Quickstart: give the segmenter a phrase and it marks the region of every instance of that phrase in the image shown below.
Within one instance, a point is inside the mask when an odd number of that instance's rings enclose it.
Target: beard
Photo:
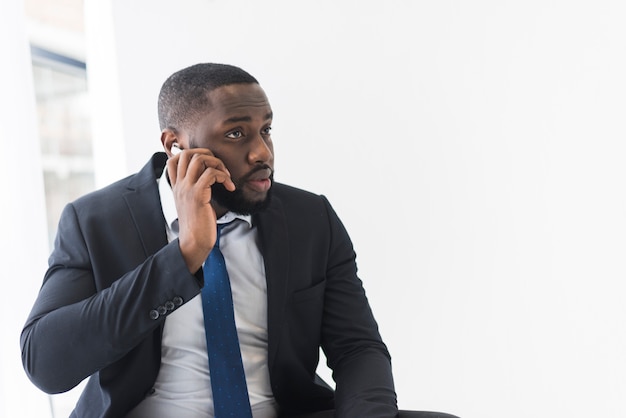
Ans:
[[[249,201],[244,195],[240,186],[245,183],[248,177],[255,172],[266,167],[261,167],[252,171],[236,181],[233,180],[236,186],[236,190],[232,192],[227,190],[221,183],[216,183],[211,186],[212,192],[212,201],[213,201],[230,211],[240,215],[253,215],[266,209],[269,205],[271,200],[273,185],[273,174],[269,177],[272,182],[272,186],[267,192],[265,199],[260,201]]]

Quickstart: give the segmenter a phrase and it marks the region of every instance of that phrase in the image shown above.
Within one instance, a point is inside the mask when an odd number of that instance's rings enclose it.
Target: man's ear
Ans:
[[[172,157],[174,155],[172,152],[172,145],[176,143],[180,145],[178,135],[176,131],[170,128],[166,128],[162,130],[161,137],[161,141],[165,152],[167,153],[168,157]]]

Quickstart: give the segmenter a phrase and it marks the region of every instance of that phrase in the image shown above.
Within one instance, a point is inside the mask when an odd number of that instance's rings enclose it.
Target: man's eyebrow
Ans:
[[[237,116],[226,119],[223,123],[228,124],[240,122],[249,122],[253,119],[249,116],[242,116],[240,117]],[[265,120],[269,120],[273,119],[273,112],[269,112],[269,113],[265,115]]]

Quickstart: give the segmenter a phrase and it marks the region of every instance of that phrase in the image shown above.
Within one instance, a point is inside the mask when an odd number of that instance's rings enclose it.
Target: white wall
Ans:
[[[401,408],[443,410],[468,418],[626,416],[626,338],[624,292],[626,241],[625,157],[626,67],[626,7],[623,1],[399,1],[243,1],[87,0],[87,37],[99,58],[89,63],[91,81],[101,92],[118,90],[121,109],[95,100],[94,124],[115,127],[99,146],[124,139],[117,158],[105,157],[100,179],[137,170],[160,145],[156,109],[158,89],[169,73],[196,62],[216,61],[238,64],[256,76],[265,88],[275,110],[274,137],[278,180],[328,195],[351,233],[359,258],[360,271],[393,359]],[[112,22],[114,30],[99,28],[89,21]],[[94,39],[104,39],[111,47],[96,49]]]
[[[0,14],[2,21],[0,28],[0,55],[3,59],[0,69],[0,125],[3,131],[2,146],[4,151],[0,171],[2,198],[0,204],[0,219],[2,223],[2,241],[0,245],[0,264],[2,268],[0,291],[2,298],[0,305],[0,417],[45,417],[51,412],[48,397],[31,384],[22,368],[19,339],[21,330],[37,294],[46,266],[48,246],[42,165],[38,138],[31,61],[27,41],[23,2],[19,0],[0,2]]]

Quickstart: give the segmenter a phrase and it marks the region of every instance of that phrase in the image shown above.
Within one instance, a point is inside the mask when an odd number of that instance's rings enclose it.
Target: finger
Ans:
[[[222,160],[216,157],[210,150],[201,148],[193,148],[184,150],[168,160],[168,172],[172,186],[181,180],[192,184],[198,182],[205,172],[210,171],[204,178],[205,184],[209,186],[217,182],[222,183],[227,190],[234,191],[236,187],[228,170]],[[214,181],[211,177],[216,176]]]
[[[191,149],[185,149],[180,151],[175,157],[178,157],[177,164],[177,179],[181,179],[186,178],[189,173],[189,167],[198,155],[204,155],[211,156],[213,155],[211,151],[205,148],[193,148]],[[191,174],[196,174],[190,179],[193,181],[197,179],[203,170],[196,167],[196,170],[191,172]]]
[[[207,154],[203,153],[201,154],[196,154],[194,157],[198,159],[204,163],[205,168],[211,167],[225,172],[228,176],[232,176],[222,160],[216,157],[211,153]]]
[[[216,174],[216,182],[222,183],[227,190],[232,191],[236,190],[236,186],[229,171],[226,167],[222,160],[214,157],[205,162],[212,165],[210,165],[211,169],[215,170],[220,173],[224,173],[225,177],[217,173]]]
[[[202,174],[200,178],[198,183],[202,183],[205,187],[209,187],[216,183],[222,183],[226,189],[230,191],[235,191],[236,187],[229,174],[222,170],[211,167],[208,167]]]
[[[202,154],[194,153],[190,157],[185,173],[185,181],[190,184],[193,184],[199,181],[204,172],[208,169],[213,169],[220,170],[217,168],[220,164],[219,160],[214,157]]]
[[[210,169],[224,173],[228,178],[224,181],[220,180],[219,183],[224,183],[227,188],[234,190],[235,185],[232,181],[230,172],[226,167],[222,160],[212,155],[204,154],[195,154],[191,160],[187,172],[197,181],[202,174]],[[221,180],[224,177],[220,177]]]
[[[175,157],[178,157],[177,170],[177,180],[182,180],[186,178],[188,169],[190,163],[190,159],[193,157],[193,153],[188,150],[184,150]]]

